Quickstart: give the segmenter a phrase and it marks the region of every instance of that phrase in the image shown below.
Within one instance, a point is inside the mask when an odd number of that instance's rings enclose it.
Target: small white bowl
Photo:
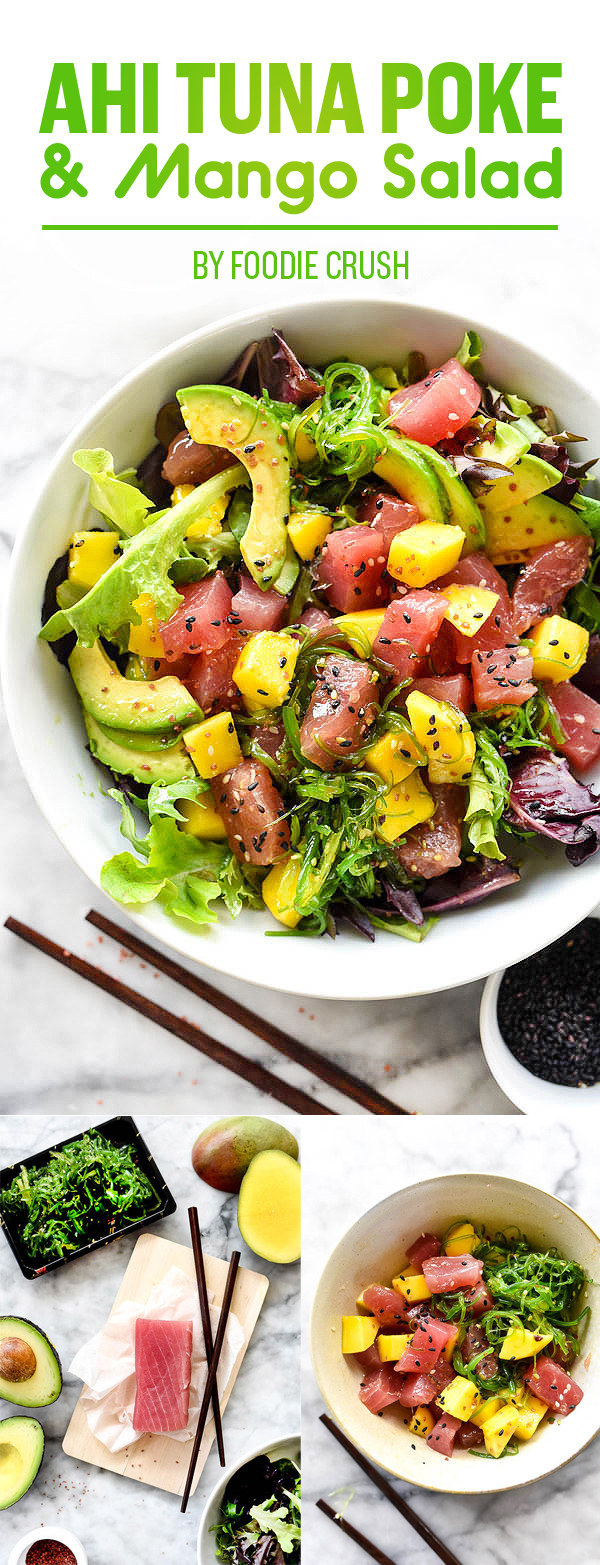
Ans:
[[[582,1217],[551,1194],[507,1177],[475,1172],[437,1177],[396,1192],[371,1209],[352,1226],[334,1250],[321,1277],[314,1300],[310,1330],[313,1364],[319,1390],[331,1414],[355,1446],[377,1465],[413,1485],[444,1493],[473,1494],[510,1491],[548,1476],[574,1458],[595,1438],[600,1428],[600,1238]],[[443,1232],[456,1217],[468,1216],[495,1232],[517,1225],[535,1245],[554,1246],[564,1255],[580,1264],[591,1281],[583,1294],[593,1308],[573,1375],[584,1391],[583,1401],[569,1417],[541,1426],[531,1440],[521,1446],[517,1456],[498,1461],[480,1459],[470,1451],[459,1452],[451,1460],[442,1458],[395,1416],[374,1417],[359,1400],[361,1371],[354,1359],[341,1356],[340,1316],[355,1312],[357,1296],[368,1283],[393,1276],[415,1236],[424,1232]]]
[[[62,1527],[51,1525],[33,1530],[17,1543],[8,1557],[7,1565],[25,1565],[26,1555],[29,1549],[36,1542],[41,1540],[59,1542],[70,1548],[78,1565],[88,1565],[88,1555],[79,1539],[70,1531]]]
[[[502,1090],[511,1101],[524,1112],[544,1112],[553,1117],[560,1118],[562,1114],[576,1109],[598,1111],[600,1107],[600,1083],[588,1087],[578,1088],[549,1082],[537,1076],[525,1068],[510,1051],[503,1037],[498,1023],[497,1008],[500,985],[506,968],[489,977],[484,987],[480,1009],[480,1033],[483,1050],[489,1069]]]
[[[273,1460],[288,1458],[298,1463],[300,1459],[301,1437],[299,1433],[280,1437],[267,1444],[263,1443],[247,1452],[223,1473],[208,1497],[200,1524],[197,1547],[197,1557],[198,1565],[216,1565],[216,1555],[213,1529],[217,1524],[225,1490],[232,1476],[257,1456],[266,1455]]]

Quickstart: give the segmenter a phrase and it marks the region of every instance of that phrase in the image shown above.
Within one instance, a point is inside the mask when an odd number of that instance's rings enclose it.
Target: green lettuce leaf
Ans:
[[[198,776],[194,778],[183,779],[169,784],[159,783],[152,784],[149,791],[147,801],[148,814],[151,824],[160,817],[174,818],[177,822],[186,819],[177,808],[177,801],[185,798],[197,803],[203,793],[209,792],[209,783]]]
[[[133,606],[134,601],[141,593],[148,593],[153,599],[159,619],[167,620],[182,601],[168,573],[180,553],[189,525],[205,513],[206,509],[231,486],[232,480],[240,482],[236,469],[229,469],[206,481],[168,511],[161,513],[139,533],[126,542],[123,553],[88,593],[70,608],[58,610],[39,632],[41,640],[53,641],[73,630],[82,646],[92,646],[100,635],[113,640],[123,625],[140,623],[140,618]]]
[[[457,361],[472,373],[474,367],[481,368],[480,364],[483,347],[481,339],[475,330],[466,330],[462,342],[456,354]]]
[[[180,831],[175,820],[168,818],[156,818],[142,844],[136,839],[137,850],[147,856],[142,864],[129,851],[116,855],[104,864],[101,874],[102,888],[114,899],[126,905],[144,905],[158,898],[169,914],[200,924],[215,922],[216,914],[208,904],[221,896],[219,876],[231,854],[227,845],[200,840]]]
[[[132,469],[121,475],[115,475],[112,455],[103,448],[87,450],[81,449],[73,454],[73,463],[90,477],[89,503],[125,537],[133,536],[145,526],[148,513],[153,509],[153,504],[132,481]]]
[[[301,1536],[299,1524],[292,1520],[288,1520],[289,1512],[287,1508],[280,1506],[270,1508],[269,1502],[265,1505],[254,1505],[249,1508],[249,1516],[256,1522],[262,1534],[274,1534],[283,1552],[288,1553],[292,1552],[295,1543],[299,1541]]]
[[[490,859],[502,861],[505,857],[497,842],[497,829],[508,799],[509,785],[507,769],[495,746],[483,731],[477,735],[475,759],[468,786],[469,800],[464,819],[469,841],[475,852]]]

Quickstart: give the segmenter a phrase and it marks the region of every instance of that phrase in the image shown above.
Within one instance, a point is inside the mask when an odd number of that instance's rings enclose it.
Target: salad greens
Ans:
[[[21,1170],[0,1194],[0,1214],[11,1224],[28,1256],[33,1262],[46,1262],[64,1256],[121,1225],[150,1215],[160,1207],[160,1198],[144,1171],[140,1168],[134,1146],[117,1146],[96,1130],[91,1130],[50,1154],[48,1162]]]
[[[228,1483],[216,1529],[216,1558],[227,1565],[285,1565],[298,1565],[300,1558],[301,1524],[301,1483],[299,1470],[290,1459],[271,1459],[265,1455],[246,1464]]]

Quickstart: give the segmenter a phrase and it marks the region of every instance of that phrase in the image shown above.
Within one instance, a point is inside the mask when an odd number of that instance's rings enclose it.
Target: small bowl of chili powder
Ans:
[[[18,1543],[9,1556],[8,1565],[88,1565],[88,1556],[80,1540],[69,1531],[61,1527],[55,1527],[50,1523],[47,1528],[40,1528],[31,1532]]]
[[[573,1107],[599,1110],[600,1106],[600,915],[587,918],[545,949],[489,978],[483,992],[480,1014],[481,1040],[488,1066],[503,1092],[524,1112],[542,1108],[554,1112]]]

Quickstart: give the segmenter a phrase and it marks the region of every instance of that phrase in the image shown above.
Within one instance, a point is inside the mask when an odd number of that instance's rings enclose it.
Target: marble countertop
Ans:
[[[333,1126],[316,1119],[307,1121],[303,1142],[303,1197],[304,1229],[312,1238],[303,1255],[303,1537],[307,1560],[327,1559],[329,1565],[358,1565],[363,1556],[315,1506],[316,1498],[336,1495],[328,1503],[341,1509],[353,1492],[345,1517],[402,1565],[429,1565],[434,1556],[426,1545],[376,1490],[318,1420],[324,1407],[313,1377],[308,1347],[308,1315],[320,1274],[334,1246],[365,1210],[404,1185],[440,1174],[489,1169],[541,1186],[576,1208],[597,1230],[600,1223],[596,1133],[581,1119],[552,1125],[520,1120],[472,1118],[468,1126],[440,1116],[433,1127],[419,1120],[379,1123],[375,1144],[367,1121],[336,1121]],[[599,1445],[597,1440],[567,1467],[533,1486],[502,1495],[450,1496],[418,1490],[395,1479],[396,1490],[454,1551],[462,1565],[551,1565],[576,1557],[585,1565],[594,1565],[600,1556],[600,1524],[597,1501]]]
[[[142,1114],[135,1118],[178,1202],[178,1211],[158,1225],[155,1232],[179,1242],[188,1242],[187,1205],[197,1203],[206,1252],[228,1259],[233,1247],[241,1250],[243,1264],[270,1276],[269,1291],[224,1417],[224,1433],[228,1466],[261,1443],[297,1430],[300,1419],[299,1354],[299,1267],[275,1267],[255,1257],[240,1240],[235,1220],[235,1201],[199,1181],[191,1167],[191,1147],[207,1116],[169,1118]],[[73,1531],[87,1548],[90,1565],[122,1565],[125,1559],[164,1561],[166,1565],[192,1565],[203,1504],[221,1472],[214,1447],[185,1517],[180,1515],[176,1497],[65,1457],[60,1447],[82,1385],[67,1372],[60,1400],[39,1414],[46,1434],[46,1455],[37,1481],[21,1502],[1,1515],[0,1554],[3,1562],[14,1543],[33,1528],[57,1522]],[[35,1281],[24,1280],[5,1240],[0,1232],[0,1296],[3,1311],[34,1319],[55,1343],[65,1372],[77,1348],[105,1323],[135,1242],[127,1238]],[[1,1163],[9,1163],[90,1125],[89,1117],[47,1115],[0,1118]],[[2,1402],[0,1417],[20,1411]]]

